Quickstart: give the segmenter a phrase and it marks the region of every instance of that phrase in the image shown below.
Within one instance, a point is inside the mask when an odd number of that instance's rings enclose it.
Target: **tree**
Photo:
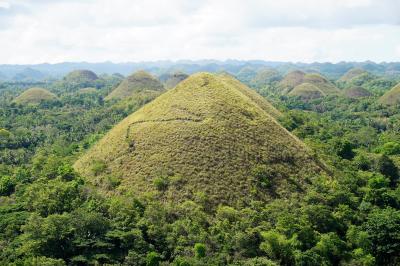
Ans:
[[[10,176],[4,176],[0,177],[0,196],[7,196],[13,193],[16,183],[14,179]]]
[[[379,172],[390,179],[390,183],[393,188],[396,184],[399,178],[399,170],[392,160],[386,155],[382,155],[379,159],[377,165]]]
[[[206,253],[206,246],[204,244],[200,243],[196,243],[194,246],[194,249],[195,257],[198,259],[205,257]]]

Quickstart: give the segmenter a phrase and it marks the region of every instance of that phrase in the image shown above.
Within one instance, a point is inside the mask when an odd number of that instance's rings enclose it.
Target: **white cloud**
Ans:
[[[400,60],[400,54],[395,52],[400,44],[400,1],[394,0],[279,0],[257,0],[241,1],[237,0],[201,1],[173,0],[151,0],[143,1],[121,0],[52,1],[48,0],[15,0],[3,15],[0,10],[0,57],[0,63],[28,63],[74,61],[130,61],[172,59],[172,60],[213,58],[218,59],[257,59],[291,61],[325,61],[358,60],[393,61]]]
[[[2,0],[0,0],[0,8],[7,9],[10,7],[10,3],[6,1]]]

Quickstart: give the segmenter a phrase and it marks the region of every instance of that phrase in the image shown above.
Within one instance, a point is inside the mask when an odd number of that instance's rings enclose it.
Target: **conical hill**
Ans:
[[[261,99],[255,96],[252,91],[235,79],[227,75],[216,75],[205,73],[198,73],[181,82],[173,89],[163,94],[122,121],[106,134],[103,138],[75,163],[75,169],[97,186],[112,193],[132,193],[138,196],[158,195],[161,199],[175,202],[194,198],[201,195],[213,206],[220,204],[236,205],[244,204],[253,199],[266,200],[272,197],[284,197],[300,191],[306,186],[308,178],[323,171],[303,143],[280,125],[269,113]]]
[[[52,93],[47,90],[42,88],[35,87],[29,89],[25,91],[16,98],[15,98],[14,102],[20,104],[39,104],[41,101],[48,100],[56,99],[58,97]]]
[[[160,92],[164,90],[163,86],[159,80],[150,74],[144,71],[137,71],[122,81],[120,85],[116,88],[105,98],[106,100],[117,99],[122,99],[134,96],[136,94]]]

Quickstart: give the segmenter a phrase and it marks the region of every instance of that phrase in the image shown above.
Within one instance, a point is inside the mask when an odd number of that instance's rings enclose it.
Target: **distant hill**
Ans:
[[[288,93],[295,87],[299,85],[304,82],[304,78],[306,74],[302,71],[297,70],[293,71],[292,71],[285,75],[278,85],[284,93]]]
[[[324,172],[303,143],[279,124],[264,107],[270,105],[266,100],[229,75],[216,75],[205,73],[199,73],[193,75],[125,119],[108,132],[100,141],[76,162],[73,167],[92,183],[108,193],[128,193],[143,197],[153,195],[162,200],[177,202],[193,198],[197,195],[202,195],[213,209],[221,203],[239,207],[254,199],[266,200],[276,197],[289,197],[307,187],[307,179]],[[110,185],[109,179],[119,180],[116,188]]]
[[[386,105],[395,105],[400,104],[400,83],[395,86],[389,91],[384,94],[379,100],[379,103]]]
[[[309,73],[304,76],[303,81],[305,83],[309,83],[315,86],[320,90],[326,95],[338,94],[340,92],[338,88],[324,77],[321,75],[317,73]]]
[[[93,72],[89,70],[74,70],[64,77],[64,81],[66,82],[75,83],[83,83],[92,82],[98,79],[98,76]]]
[[[166,89],[170,89],[173,88],[182,81],[186,79],[186,78],[190,76],[186,74],[181,72],[178,72],[168,75],[167,79],[165,80],[164,85]]]
[[[281,76],[279,72],[273,69],[264,68],[260,70],[259,70],[255,76],[255,77],[251,79],[250,84],[255,87],[262,87],[273,82],[277,81],[281,79]]]
[[[352,99],[361,98],[372,96],[372,93],[362,87],[358,86],[353,87],[349,88],[348,88],[343,91],[343,96],[344,96],[348,98],[354,98]]]
[[[352,79],[363,74],[368,74],[368,71],[364,70],[365,69],[356,68],[352,68],[341,77],[338,81],[341,82],[351,82]]]
[[[29,68],[26,68],[20,72],[17,73],[13,78],[14,81],[25,82],[43,81],[46,77],[46,75],[39,71],[28,67]]]
[[[322,98],[323,97],[327,95],[316,86],[310,83],[302,83],[296,87],[287,94],[290,96],[298,97],[302,100],[306,101],[314,99]]]
[[[144,71],[137,71],[123,80],[118,87],[113,90],[105,99],[107,100],[118,99],[123,99],[132,96],[137,93],[156,92],[158,93],[163,91],[164,87],[159,80],[155,77]]]
[[[31,88],[25,91],[14,100],[15,103],[22,104],[38,104],[43,101],[46,100],[50,100],[58,98],[52,93],[45,89],[41,88],[38,88],[34,87],[36,88]]]

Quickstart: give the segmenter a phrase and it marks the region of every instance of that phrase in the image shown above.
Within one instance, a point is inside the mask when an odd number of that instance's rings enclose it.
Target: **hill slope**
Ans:
[[[48,100],[55,99],[56,97],[57,96],[47,90],[42,88],[38,88],[34,87],[36,88],[31,88],[25,91],[17,97],[14,101],[15,103],[22,104],[37,104],[44,100]]]
[[[282,90],[284,93],[288,93],[295,87],[299,85],[304,82],[304,76],[307,75],[303,72],[298,70],[288,73],[279,83],[279,86]]]
[[[400,83],[394,87],[383,95],[379,100],[379,103],[386,105],[393,105],[400,104]]]
[[[326,94],[319,89],[319,88],[312,84],[308,83],[302,83],[289,92],[288,95],[291,96],[298,97],[303,100],[306,101],[310,100],[324,97]]]
[[[266,200],[272,197],[286,196],[305,187],[308,177],[322,171],[303,143],[281,126],[261,106],[260,99],[252,94],[250,90],[235,79],[227,75],[215,75],[204,73],[198,73],[181,82],[178,86],[162,95],[122,121],[82,157],[75,164],[75,169],[88,178],[93,183],[105,190],[115,191],[109,184],[109,179],[118,179],[120,184],[115,190],[120,193],[133,193],[142,196],[153,193],[166,200],[179,201],[192,198],[200,192],[214,206],[220,203],[232,205],[245,204],[247,200],[256,199]]]
[[[339,89],[333,84],[324,77],[319,74],[315,73],[309,73],[304,76],[303,82],[311,84],[315,86],[322,92],[327,95],[337,94],[339,93]]]
[[[348,98],[354,98],[352,99],[367,97],[372,96],[372,93],[362,87],[358,86],[356,86],[344,90],[342,95]]]
[[[369,74],[368,73],[366,70],[358,68],[352,68],[341,77],[338,81],[341,82],[349,82],[354,78],[361,75],[365,74]]]
[[[137,93],[156,92],[160,92],[164,90],[164,88],[160,81],[148,73],[144,71],[138,71],[131,75],[121,82],[121,84],[116,88],[105,98],[106,100],[117,99],[121,99],[130,97]]]

